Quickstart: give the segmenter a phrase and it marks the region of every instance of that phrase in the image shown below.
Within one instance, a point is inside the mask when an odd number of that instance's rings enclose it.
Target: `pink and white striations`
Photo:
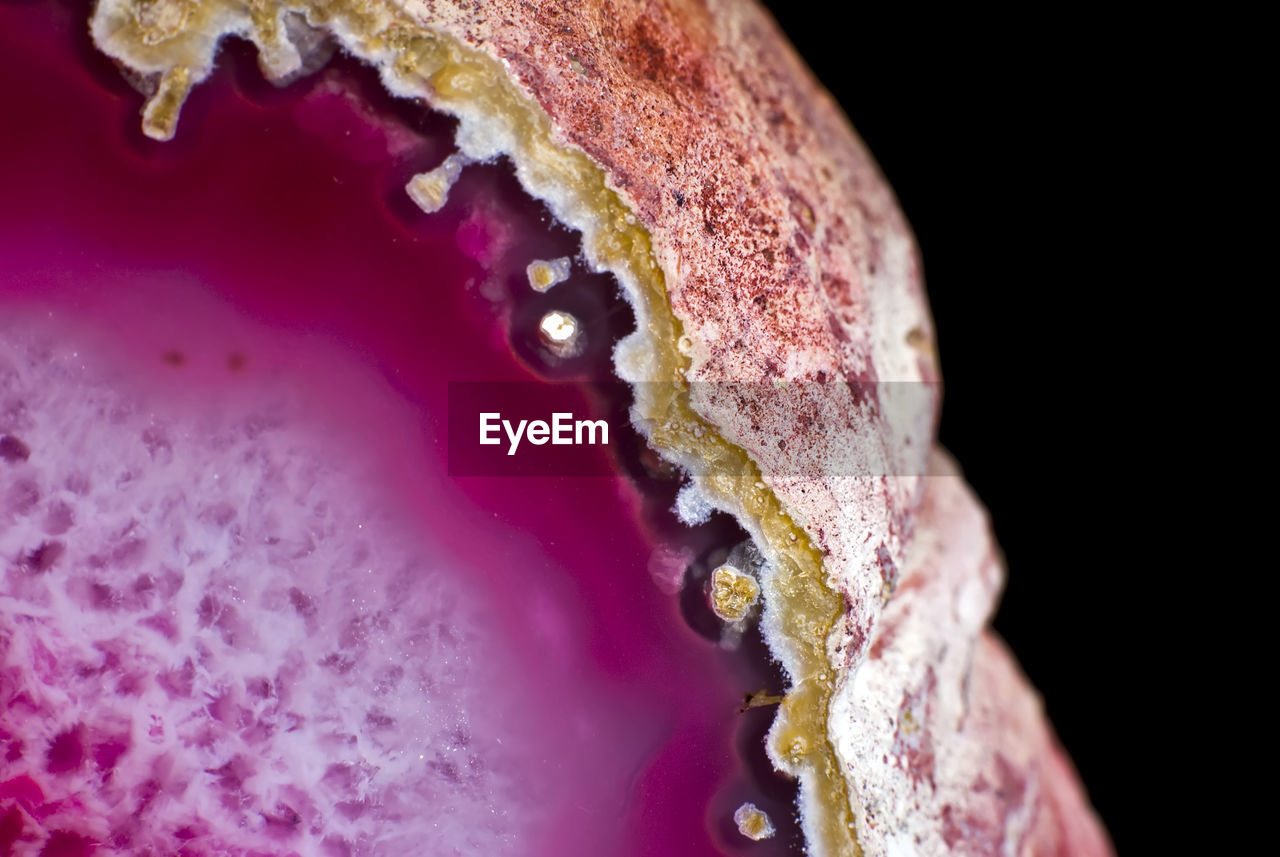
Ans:
[[[531,854],[554,832],[563,808],[592,799],[572,784],[591,771],[609,783],[638,763],[649,733],[571,673],[590,669],[564,640],[567,606],[548,593],[528,606],[511,599],[522,583],[516,569],[485,571],[415,523],[415,511],[434,499],[396,474],[432,475],[414,448],[414,416],[333,348],[276,335],[278,352],[254,347],[251,385],[217,378],[217,362],[177,379],[163,362],[148,367],[112,350],[100,327],[112,307],[96,306],[91,327],[67,312],[15,312],[11,303],[0,327],[0,368],[6,452],[0,484],[0,556],[5,556],[0,599],[0,850],[7,854],[354,855]],[[194,293],[178,298],[229,340],[261,342],[266,338]],[[114,321],[180,338],[199,356],[201,332],[172,314],[158,324],[137,304]],[[522,653],[494,625],[535,645]],[[547,765],[576,775],[545,777]],[[324,377],[323,395],[309,378]]]

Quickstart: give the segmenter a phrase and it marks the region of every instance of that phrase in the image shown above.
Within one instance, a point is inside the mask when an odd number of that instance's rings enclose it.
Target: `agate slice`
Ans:
[[[0,853],[20,855],[523,855],[1108,855],[1110,845],[1015,662],[986,630],[1002,576],[983,513],[933,439],[938,401],[932,334],[911,235],[868,155],[763,12],[750,4],[442,4],[381,0],[99,0],[97,5],[0,4],[3,111],[12,128],[0,145]],[[611,438],[528,458],[469,458],[458,442],[488,406],[516,416],[565,411],[607,427]]]

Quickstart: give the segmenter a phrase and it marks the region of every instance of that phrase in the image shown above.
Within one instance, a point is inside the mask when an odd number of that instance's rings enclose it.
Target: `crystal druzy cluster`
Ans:
[[[1110,846],[1017,664],[987,629],[1003,574],[983,511],[934,441],[938,378],[932,332],[911,234],[868,154],[763,11],[748,2],[441,3],[419,0],[100,0],[95,4],[1,3],[0,266],[0,854],[284,857],[852,855],[1109,855]],[[500,391],[514,411],[556,402],[613,430],[611,442],[573,447],[571,468],[477,475],[450,457],[465,385]]]

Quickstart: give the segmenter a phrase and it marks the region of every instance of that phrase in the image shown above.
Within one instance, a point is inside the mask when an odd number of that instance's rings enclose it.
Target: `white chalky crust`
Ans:
[[[253,398],[222,400],[209,408],[169,408],[165,399],[125,392],[135,388],[92,344],[63,328],[55,335],[20,312],[0,322],[0,433],[20,438],[31,450],[27,461],[0,462],[0,706],[5,715],[1,747],[21,743],[21,760],[0,762],[0,782],[29,774],[61,809],[26,828],[83,830],[104,844],[96,855],[166,854],[184,826],[200,834],[199,853],[333,855],[521,854],[539,826],[531,798],[510,773],[523,737],[499,730],[491,719],[519,704],[509,683],[491,677],[501,662],[487,631],[482,596],[467,590],[449,561],[389,510],[394,502],[369,488],[369,469],[349,443],[316,429],[294,379],[255,380]],[[43,773],[45,747],[67,729],[80,735],[88,760],[70,772]],[[38,545],[56,541],[66,547],[51,568],[33,571],[27,558]],[[93,757],[112,741],[128,747],[113,769]],[[37,854],[39,839],[19,844],[18,855]],[[129,846],[111,847],[122,832],[131,837]]]
[[[1040,703],[999,641],[983,632],[996,603],[1004,574],[985,514],[951,462],[939,455],[933,468],[939,475],[928,478],[898,594],[887,606],[871,642],[869,658],[837,693],[832,704],[832,739],[852,789],[864,852],[895,857],[942,854],[958,857],[1081,855],[1105,855],[1110,850],[1075,783],[1070,767],[1047,727]]]

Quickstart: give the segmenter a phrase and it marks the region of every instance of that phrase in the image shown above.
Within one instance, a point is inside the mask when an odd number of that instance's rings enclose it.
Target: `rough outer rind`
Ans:
[[[868,659],[836,693],[831,708],[833,742],[844,769],[858,817],[860,843],[867,854],[980,856],[1000,855],[1104,857],[1111,849],[1046,721],[1039,700],[999,640],[984,630],[999,596],[1004,571],[984,512],[949,461],[939,453],[925,488],[897,596],[887,606],[871,640]]]

